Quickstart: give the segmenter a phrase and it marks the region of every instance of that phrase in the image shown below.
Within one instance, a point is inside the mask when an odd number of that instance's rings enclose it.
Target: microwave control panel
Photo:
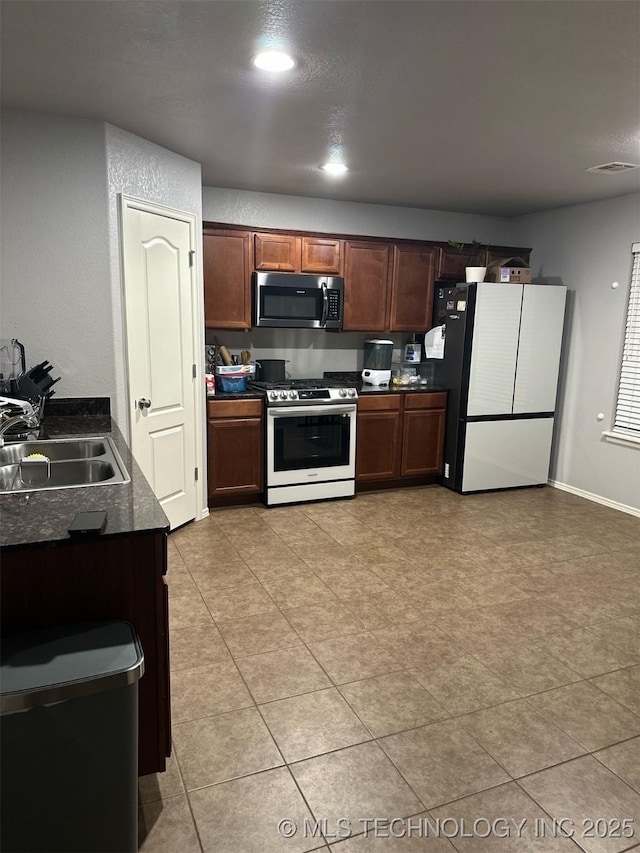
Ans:
[[[331,320],[341,320],[340,303],[340,292],[336,290],[328,290],[327,293],[328,305],[327,318]]]

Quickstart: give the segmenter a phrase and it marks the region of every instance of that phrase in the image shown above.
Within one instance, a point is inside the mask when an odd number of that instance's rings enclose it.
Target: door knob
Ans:
[[[151,407],[151,402],[148,398],[144,398],[144,397],[139,399],[137,403],[138,407],[140,410],[145,409],[147,409]]]

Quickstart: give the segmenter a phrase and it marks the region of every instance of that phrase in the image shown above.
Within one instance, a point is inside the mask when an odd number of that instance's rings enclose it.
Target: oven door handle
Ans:
[[[357,409],[356,405],[350,406],[338,406],[334,405],[320,406],[306,406],[301,405],[294,407],[290,407],[272,408],[268,409],[268,414],[273,417],[316,415],[335,414],[355,414]]]

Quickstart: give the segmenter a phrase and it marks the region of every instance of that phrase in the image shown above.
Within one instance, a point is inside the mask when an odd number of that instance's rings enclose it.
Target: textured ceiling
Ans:
[[[585,168],[614,160],[640,163],[640,2],[623,0],[443,0],[372,2],[293,0],[260,3],[241,0],[91,0],[2,0],[2,100],[5,107],[103,119],[202,163],[204,185],[437,209],[513,215],[619,195],[640,189],[640,170],[611,175],[589,174]],[[261,46],[281,46],[297,57],[297,68],[279,77],[263,76],[249,62]],[[335,146],[343,152],[351,171],[342,179],[329,178],[317,168]]]

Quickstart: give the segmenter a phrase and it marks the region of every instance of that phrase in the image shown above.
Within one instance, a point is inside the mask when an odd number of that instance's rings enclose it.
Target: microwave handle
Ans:
[[[325,282],[323,280],[322,285],[323,301],[323,305],[322,314],[320,322],[320,326],[323,327],[326,325],[328,310],[328,302],[327,287]]]

